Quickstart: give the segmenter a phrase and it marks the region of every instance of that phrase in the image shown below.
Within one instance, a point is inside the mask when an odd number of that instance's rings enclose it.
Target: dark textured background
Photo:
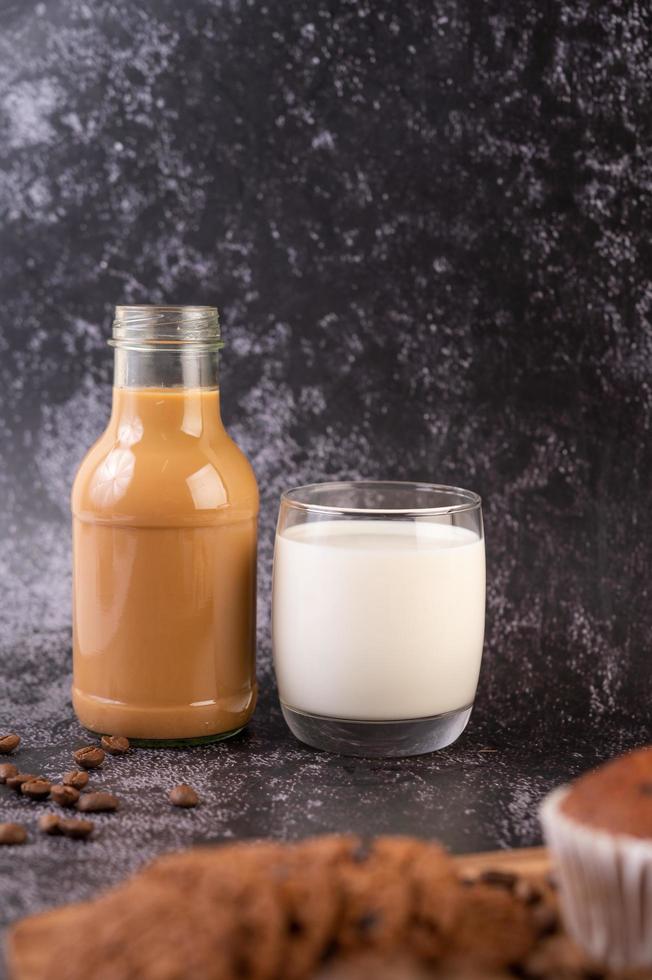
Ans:
[[[94,844],[45,839],[0,855],[0,905],[6,918],[94,890],[163,848],[202,839],[351,829],[440,835],[457,850],[537,841],[536,803],[549,786],[612,752],[647,739],[650,696],[650,464],[652,459],[651,188],[652,19],[648,2],[346,0],[138,0],[0,0],[0,447],[0,726],[24,733],[20,765],[59,774],[81,737],[68,705],[70,625],[68,491],[77,462],[103,426],[109,408],[111,359],[106,343],[113,304],[135,302],[216,303],[222,309],[225,340],[223,394],[226,423],[255,466],[262,490],[260,597],[261,704],[249,733],[231,745],[189,753],[134,753],[103,776],[126,800],[122,815],[105,819]],[[294,743],[281,722],[270,677],[268,613],[273,527],[280,489],[304,481],[359,476],[424,479],[470,486],[484,496],[488,555],[487,648],[477,708],[467,735],[452,750],[420,760],[369,763],[322,756]],[[207,801],[196,813],[171,813],[162,790],[183,776],[196,783]],[[1,790],[0,812],[33,824],[37,808]]]

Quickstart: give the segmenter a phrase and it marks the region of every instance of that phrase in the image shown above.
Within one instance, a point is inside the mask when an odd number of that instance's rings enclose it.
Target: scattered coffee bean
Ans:
[[[38,777],[22,783],[20,787],[21,793],[33,800],[39,800],[44,799],[50,794],[51,788],[51,783],[46,779]]]
[[[4,763],[0,765],[0,783],[5,783],[7,780],[9,778],[17,775],[19,771],[17,767],[10,763]]]
[[[15,823],[0,823],[0,845],[16,845],[24,843],[27,838],[27,833],[25,829],[22,825]]]
[[[172,788],[169,793],[169,800],[175,806],[188,808],[196,806],[199,802],[199,797],[193,788],[186,784],[181,784]]]
[[[82,770],[73,770],[63,775],[62,782],[64,785],[71,786],[79,790],[83,789],[89,782],[89,777],[88,773]]]
[[[60,822],[60,818],[55,814],[49,813],[39,817],[38,826],[40,831],[49,835],[57,835],[61,833]]]
[[[85,769],[93,769],[98,767],[104,762],[105,754],[103,750],[95,746],[87,746],[78,750],[73,753],[76,762]]]
[[[65,807],[73,806],[78,800],[80,795],[79,791],[73,786],[62,784],[56,784],[51,787],[50,798],[59,805]]]
[[[103,791],[82,794],[77,803],[77,810],[84,812],[109,812],[117,810],[119,805],[118,799],[110,793]]]
[[[83,839],[88,837],[93,831],[94,825],[90,820],[73,818],[59,818],[58,822],[61,833],[70,838],[77,839]]]
[[[7,777],[5,781],[7,786],[18,791],[19,791],[24,783],[41,778],[35,774],[31,774],[18,772],[13,776]]]
[[[0,754],[9,754],[18,746],[21,740],[19,735],[12,733],[0,737]]]
[[[129,750],[130,746],[128,738],[121,736],[103,736],[101,740],[102,748],[112,755],[120,755],[124,754]]]

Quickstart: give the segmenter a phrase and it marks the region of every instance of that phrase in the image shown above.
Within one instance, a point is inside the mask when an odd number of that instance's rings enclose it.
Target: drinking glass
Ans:
[[[485,559],[481,499],[476,493],[459,488],[426,483],[361,481],[315,484],[288,490],[281,498],[274,557],[272,626],[275,671],[284,719],[296,737],[311,746],[344,754],[364,756],[408,756],[440,749],[456,740],[465,728],[473,706],[482,655],[485,605]]]

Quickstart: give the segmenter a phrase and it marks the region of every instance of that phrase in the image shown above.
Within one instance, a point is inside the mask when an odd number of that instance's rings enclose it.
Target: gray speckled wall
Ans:
[[[113,304],[133,302],[215,303],[223,310],[223,398],[227,426],[252,460],[262,488],[259,644],[263,698],[249,742],[217,754],[238,793],[238,758],[261,787],[282,772],[285,781],[268,806],[268,825],[228,808],[214,826],[232,835],[270,831],[285,836],[349,825],[388,829],[372,806],[398,780],[413,805],[440,815],[432,826],[458,848],[470,840],[485,846],[537,839],[534,806],[545,785],[592,760],[648,737],[652,619],[649,582],[652,393],[651,172],[652,25],[649,4],[635,0],[556,2],[372,0],[186,0],[4,0],[0,5],[0,450],[0,647],[0,719],[65,752],[76,730],[67,705],[70,611],[68,492],[76,464],[107,419],[112,359],[106,344]],[[273,528],[280,489],[303,481],[362,476],[424,479],[470,486],[485,497],[489,588],[486,656],[477,708],[466,742],[433,761],[398,765],[343,763],[300,749],[286,734],[275,705],[269,662],[268,612]],[[463,830],[438,794],[438,777],[450,779],[486,744],[502,746],[513,762],[495,762],[491,791],[501,806],[488,812],[477,753],[460,808],[478,819]],[[406,802],[389,829],[423,830]],[[334,809],[326,820],[318,794],[326,772]],[[136,860],[115,858],[113,878]],[[21,910],[47,900],[29,891]],[[164,841],[187,841],[178,827]]]

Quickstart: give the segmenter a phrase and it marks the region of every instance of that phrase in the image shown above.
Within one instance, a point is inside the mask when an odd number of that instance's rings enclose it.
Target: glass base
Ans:
[[[216,734],[189,738],[167,739],[152,739],[129,737],[129,742],[131,746],[149,748],[182,748],[205,745],[221,741],[232,737],[243,731],[245,726],[241,726],[230,731]],[[101,736],[108,733],[93,732],[89,729],[85,729],[95,736]]]
[[[472,706],[426,718],[389,721],[355,721],[317,716],[300,712],[281,703],[282,712],[288,727],[298,739],[315,748],[350,756],[373,757],[399,757],[419,755],[442,749],[455,741],[465,729],[471,714]]]

